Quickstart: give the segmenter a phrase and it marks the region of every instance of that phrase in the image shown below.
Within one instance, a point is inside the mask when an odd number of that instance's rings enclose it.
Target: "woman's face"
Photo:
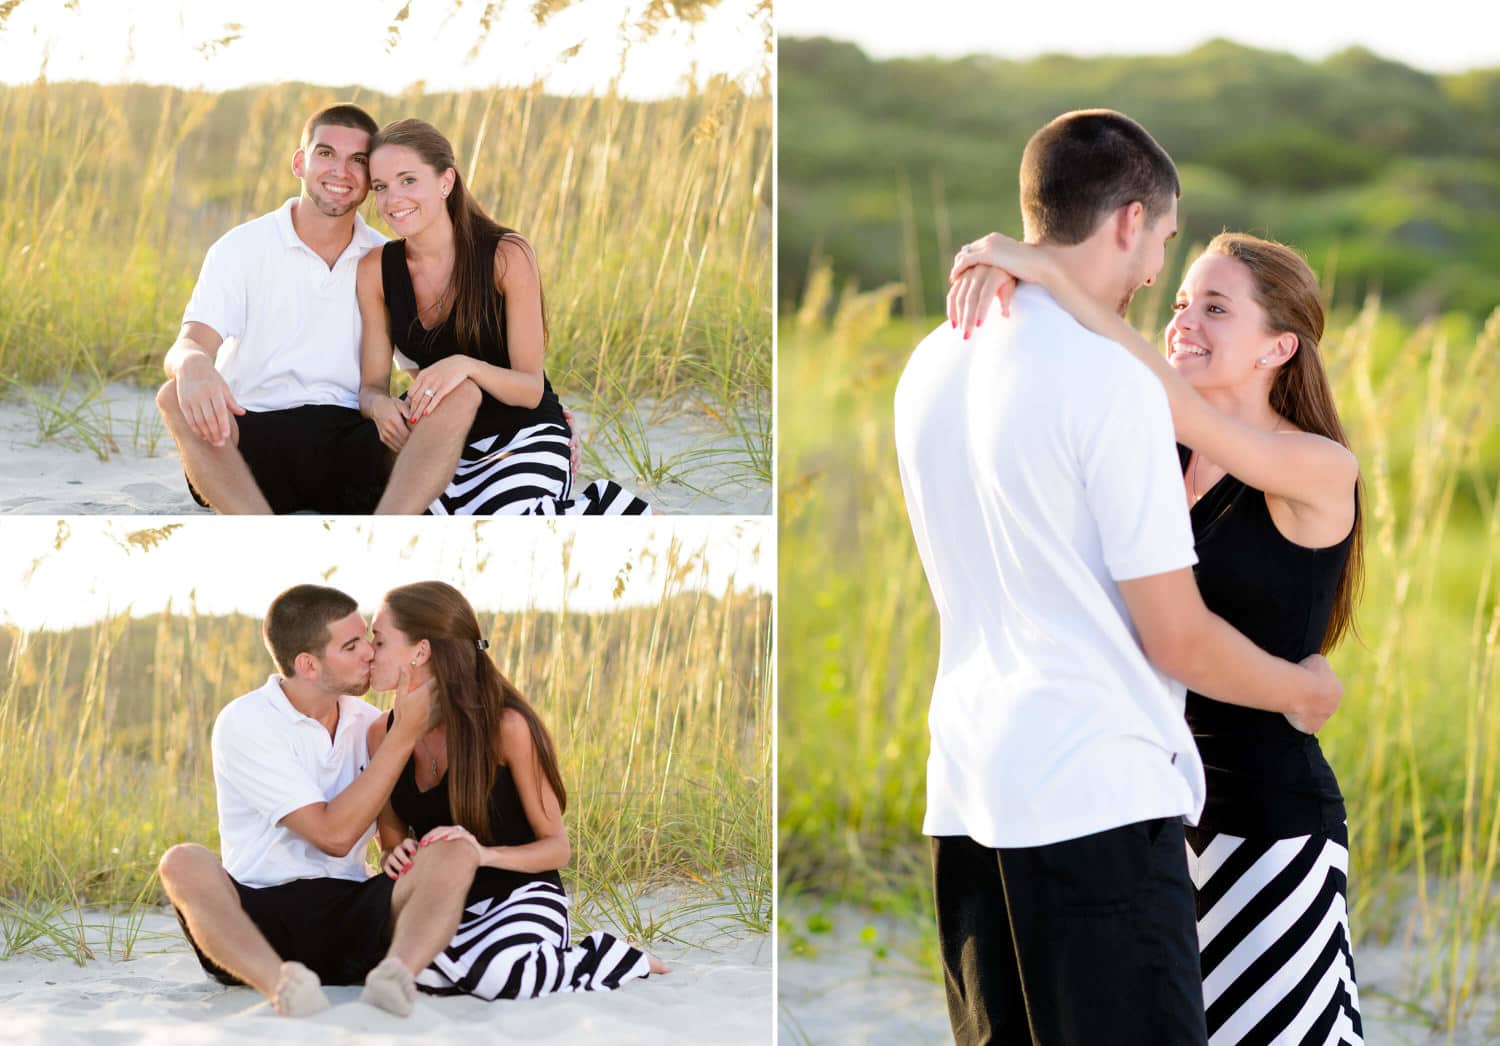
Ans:
[[[419,233],[435,220],[446,214],[446,193],[451,190],[456,173],[450,168],[440,173],[424,162],[413,149],[398,145],[382,145],[372,154],[369,161],[371,188],[376,198],[378,210],[398,237],[410,237]]]
[[[1259,365],[1259,360],[1275,353],[1278,335],[1266,329],[1266,313],[1255,299],[1253,277],[1242,261],[1226,255],[1206,254],[1196,259],[1185,275],[1175,298],[1174,316],[1164,329],[1169,362],[1194,387],[1238,385],[1270,376],[1271,368]]]
[[[394,625],[389,607],[382,605],[374,618],[372,629],[372,638],[374,649],[374,660],[371,666],[370,688],[380,691],[390,691],[397,687],[401,670],[405,668],[410,673],[416,673],[410,662],[418,657],[421,645],[412,641]]]

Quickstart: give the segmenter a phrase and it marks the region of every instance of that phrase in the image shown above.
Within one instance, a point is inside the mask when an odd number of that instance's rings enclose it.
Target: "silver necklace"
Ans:
[[[426,749],[426,753],[428,757],[431,773],[434,780],[438,777],[438,761],[427,741],[427,737],[425,736],[420,740]]]
[[[426,313],[430,316],[434,316],[441,311],[452,288],[452,269],[450,265],[449,280],[437,295],[434,301],[425,307],[418,306],[418,314]],[[425,274],[421,274],[423,283],[432,291],[433,283],[427,278]]]

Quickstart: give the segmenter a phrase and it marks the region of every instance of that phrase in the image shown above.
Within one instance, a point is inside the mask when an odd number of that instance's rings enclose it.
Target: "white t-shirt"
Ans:
[[[276,885],[300,878],[325,877],[362,880],[368,877],[363,855],[375,828],[373,823],[347,855],[332,857],[278,822],[288,814],[307,805],[333,800],[369,763],[367,733],[371,722],[383,713],[357,697],[343,696],[339,702],[339,720],[332,740],[322,724],[296,710],[282,691],[282,676],[272,674],[264,686],[229,703],[215,719],[211,747],[218,808],[222,863],[231,876],[244,885],[260,887]]]
[[[1123,348],[1082,328],[1041,287],[1021,286],[1008,321],[995,311],[969,343],[945,324],[919,344],[902,375],[895,397],[895,436],[907,506],[921,559],[940,615],[941,650],[929,716],[926,835],[966,835],[991,848],[1050,844],[1145,819],[1183,815],[1196,822],[1204,801],[1203,768],[1184,718],[1184,688],[1155,670],[1145,658],[1116,582],[1176,570],[1196,562],[1166,397],[1154,375]]]
[[[369,250],[387,241],[356,214],[352,240],[331,269],[296,233],[290,216],[294,197],[276,211],[233,228],[208,250],[183,320],[208,325],[226,341],[216,356],[216,365],[241,406],[250,411],[267,411],[312,404],[332,404],[358,409],[361,321],[355,291],[358,260]]]

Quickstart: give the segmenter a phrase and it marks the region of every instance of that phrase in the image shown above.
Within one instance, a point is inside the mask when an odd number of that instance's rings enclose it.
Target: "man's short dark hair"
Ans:
[[[363,109],[352,103],[338,103],[321,110],[310,116],[304,126],[299,146],[305,150],[311,143],[318,127],[330,125],[347,127],[362,130],[372,137],[378,132],[379,128],[375,120]]]
[[[1132,202],[1142,202],[1148,223],[1157,220],[1181,194],[1177,169],[1164,149],[1134,120],[1110,109],[1077,110],[1061,115],[1034,134],[1024,149],[1020,173],[1020,205],[1028,239],[1062,245],[1073,245],[1088,239],[1105,216]]]
[[[355,612],[359,606],[353,598],[335,588],[313,585],[296,585],[284,591],[274,598],[268,609],[263,625],[263,639],[279,671],[287,678],[295,676],[295,662],[298,655],[305,652],[321,657],[330,640],[329,625]]]

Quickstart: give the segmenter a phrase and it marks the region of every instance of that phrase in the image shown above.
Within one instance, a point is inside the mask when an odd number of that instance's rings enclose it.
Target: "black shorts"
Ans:
[[[243,909],[283,961],[297,961],[314,971],[325,985],[359,985],[388,952],[392,929],[391,898],[395,880],[379,873],[364,881],[312,877],[265,888],[248,887],[230,878],[237,891]],[[205,955],[192,936],[179,909],[177,917],[204,970],[222,984],[234,986],[244,983]]]
[[[939,935],[950,1019],[956,1043],[1032,1042],[1070,1046],[1110,1043],[1125,1046],[1193,1046],[1207,1041],[1192,884],[1188,875],[1183,825],[1175,818],[1140,822],[1057,843],[1025,848],[992,849],[963,836],[932,839]]]
[[[238,449],[272,510],[279,514],[307,511],[323,514],[370,514],[374,509],[384,489],[388,471],[387,455],[373,421],[351,408],[319,404],[272,411],[249,412],[235,419],[239,430]],[[189,489],[198,504],[210,507],[188,481]]]

